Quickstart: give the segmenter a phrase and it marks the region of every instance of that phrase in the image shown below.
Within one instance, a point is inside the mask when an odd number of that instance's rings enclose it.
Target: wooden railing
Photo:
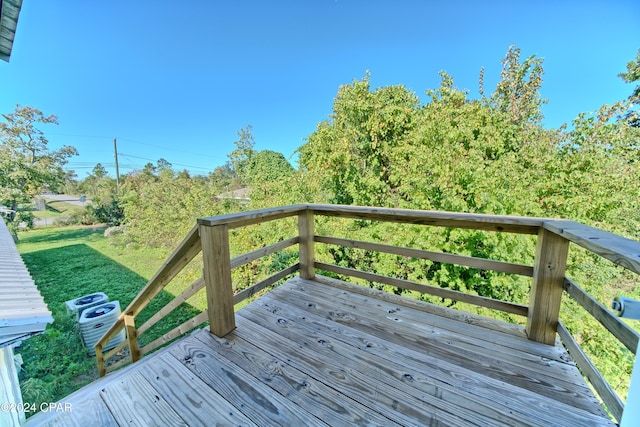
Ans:
[[[529,339],[551,345],[555,344],[557,333],[571,355],[615,418],[620,420],[624,405],[558,318],[563,290],[597,320],[635,355],[639,335],[565,275],[569,247],[572,242],[640,275],[640,243],[600,230],[571,221],[534,218],[332,205],[294,205],[290,206],[199,219],[197,224],[138,295],[124,311],[118,320],[96,345],[96,356],[100,375],[106,375],[105,361],[128,347],[130,359],[111,365],[112,370],[129,361],[133,362],[171,340],[208,321],[211,332],[221,337],[235,329],[234,305],[297,271],[303,279],[315,279],[317,269],[472,304],[526,317],[526,331]],[[322,216],[512,233],[536,235],[535,261],[532,266],[474,257],[402,247],[315,234],[315,216]],[[334,245],[470,267],[524,276],[532,278],[528,306],[503,301],[316,261],[315,244]],[[229,230],[297,215],[298,235],[233,258],[230,255]],[[300,261],[233,295],[231,270],[297,244],[299,251]],[[203,255],[203,277],[197,280],[138,328],[135,323],[136,317],[147,305],[202,249]],[[203,287],[207,295],[207,309],[142,348],[138,348],[138,337]],[[105,353],[101,349],[124,328],[127,332],[127,340],[119,346]]]

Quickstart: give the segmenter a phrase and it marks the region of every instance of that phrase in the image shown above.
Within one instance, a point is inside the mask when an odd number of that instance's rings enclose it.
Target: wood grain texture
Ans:
[[[313,279],[315,272],[314,264],[315,260],[314,235],[314,215],[312,210],[306,210],[298,213],[298,231],[300,239],[299,248],[300,276],[305,279]]]
[[[135,325],[135,318],[129,315],[125,315],[124,320],[127,337],[126,341],[128,342],[131,363],[133,363],[140,359],[140,350],[138,344],[138,334]]]
[[[411,290],[453,300],[467,303],[515,314],[523,316],[527,316],[528,310],[526,306],[465,293],[458,291],[422,284],[402,279],[393,278],[363,271],[330,264],[315,262],[316,268],[348,276],[364,279],[369,281],[391,285],[402,289]]]
[[[136,371],[102,389],[99,393],[118,425],[138,426],[142,427],[151,426],[173,425],[178,426],[188,426],[187,422],[180,417],[169,402],[158,394],[151,384]]]
[[[183,303],[205,286],[204,278],[201,277],[195,281],[182,292],[152,316],[142,325],[138,329],[138,335],[142,334]]]
[[[567,293],[598,321],[634,354],[636,354],[639,338],[639,334],[610,311],[602,304],[587,293],[571,280],[565,277],[564,287]]]
[[[522,327],[327,278],[316,276],[316,280],[292,279],[239,310],[236,317],[238,327],[221,339],[205,329],[197,330],[138,361],[91,384],[68,398],[75,405],[89,399],[101,399],[114,420],[121,425],[161,424],[196,425],[232,424],[241,425],[326,425],[541,426],[614,426],[561,346],[549,346],[527,339]],[[31,424],[74,425],[73,411],[68,419],[61,418],[62,414],[48,414]]]
[[[434,211],[428,211],[344,205],[306,205],[318,215],[391,222],[418,224],[434,226],[472,229],[489,231],[517,233],[522,234],[537,234],[538,230],[542,225],[544,220],[540,218],[461,213]]]
[[[283,240],[271,245],[260,248],[256,250],[233,258],[230,262],[231,269],[247,264],[257,259],[264,257],[292,246],[299,243],[299,237],[294,237],[289,239]]]
[[[589,358],[582,350],[566,327],[561,322],[558,327],[558,332],[563,343],[566,347],[581,370],[591,383],[616,419],[620,421],[623,413],[624,405],[615,392],[593,364]]]
[[[321,275],[317,275],[314,281],[319,283],[351,293],[363,295],[373,299],[391,302],[397,305],[414,309],[427,313],[433,314],[446,319],[451,319],[471,325],[481,326],[492,331],[517,336],[526,337],[526,333],[523,327],[510,323],[477,315],[464,311],[442,306],[432,304],[411,298],[407,298],[402,296],[375,289],[354,284]]]
[[[314,286],[301,284],[298,289],[290,287],[288,292],[269,295],[263,301],[263,306],[269,305],[270,312],[277,311],[277,316],[291,315],[292,310],[289,306],[304,310],[305,320],[301,325],[316,330],[326,327],[334,333],[337,328],[335,322],[346,328],[368,333],[372,342],[378,336],[387,343],[396,342],[405,349],[413,349],[465,367],[467,374],[486,376],[515,385],[522,390],[527,390],[587,410],[594,407],[595,400],[574,365],[566,363],[567,353],[560,348],[554,351],[563,353],[564,358],[550,362],[550,358],[532,355],[518,347],[521,342],[528,349],[531,343],[543,350],[543,354],[547,355],[545,345],[532,343],[523,337],[513,341],[501,340],[490,343],[490,336],[481,328],[472,328],[467,325],[446,330],[446,321],[437,327],[431,327],[431,318],[419,320],[412,316],[411,310],[395,311],[398,307],[378,306],[376,311],[358,309],[367,305],[351,298],[335,298],[334,293],[327,294],[334,299],[323,298],[321,290]],[[353,336],[339,337],[347,343],[352,343]],[[310,313],[319,313],[312,322]]]
[[[439,370],[445,381],[439,381],[425,371],[433,372],[431,367],[427,368],[425,363],[398,363],[398,359],[394,360],[378,356],[371,348],[382,349],[381,353],[394,351],[396,346],[392,343],[381,344],[371,337],[365,337],[361,343],[368,350],[360,351],[352,347],[354,340],[352,332],[335,325],[324,330],[306,322],[322,321],[312,316],[302,319],[298,312],[290,307],[274,305],[264,301],[267,309],[277,316],[276,320],[281,328],[285,328],[284,337],[313,351],[317,360],[330,368],[339,362],[338,366],[360,384],[362,376],[372,378],[371,382],[364,384],[370,389],[383,390],[388,388],[395,391],[396,399],[407,399],[404,393],[422,400],[428,406],[420,408],[425,413],[415,416],[432,422],[451,423],[469,423],[472,419],[484,425],[526,425],[517,419],[507,416],[494,405],[487,402],[474,402],[466,393],[460,392],[455,387],[450,385],[452,375],[444,369]],[[388,409],[384,405],[384,401],[377,402],[367,401],[361,395],[358,400],[369,405],[372,411],[387,413]],[[454,416],[452,421],[445,413],[453,410],[461,420]],[[275,334],[282,334],[281,330],[269,327]],[[339,334],[344,334],[342,341]]]
[[[38,422],[41,414],[37,414],[33,419],[30,419],[30,423],[37,424],[47,427],[85,427],[94,425],[99,426],[118,426],[117,422],[100,396],[96,393],[80,403],[70,404],[71,412],[62,412],[56,417],[47,421]]]
[[[537,370],[542,375],[546,374],[556,378],[564,372],[570,372],[570,382],[580,378],[567,353],[559,346],[546,346],[529,340],[520,333],[502,332],[462,319],[445,314],[430,314],[422,310],[404,306],[384,299],[375,299],[376,310],[362,313],[373,322],[387,324],[390,329],[403,328],[406,323],[422,335],[431,336],[435,342],[442,341],[444,346],[461,346],[482,354],[486,354],[519,364],[530,366]],[[324,309],[331,313],[341,309],[348,310],[361,306],[365,307],[371,304],[371,298],[359,293],[351,292],[328,286],[315,286],[296,280],[294,286],[289,287],[286,297],[276,294],[272,295],[281,299],[285,297],[289,300],[303,300],[306,294],[321,302],[320,306],[314,302],[315,306],[306,308],[311,312]],[[449,309],[453,314],[461,311]]]
[[[198,350],[207,358],[216,359],[221,356],[240,367],[283,396],[323,421],[330,425],[366,425],[389,426],[399,425],[382,415],[375,412],[348,396],[343,394],[307,373],[297,369],[286,362],[239,336],[237,330],[223,338],[219,338],[205,331],[193,335],[205,345]]]
[[[102,349],[102,344],[98,342],[95,346],[97,367],[99,377],[104,377],[102,376],[106,375],[105,360]]]
[[[434,424],[446,419],[449,426],[460,426],[469,425],[452,408],[448,407],[453,413],[437,406],[431,406],[422,393],[419,397],[410,391],[411,387],[401,382],[394,387],[383,381],[377,367],[369,367],[367,361],[359,363],[342,357],[344,353],[326,352],[340,345],[323,337],[316,339],[312,336],[298,333],[294,328],[294,324],[280,314],[276,317],[265,317],[260,312],[253,313],[243,309],[239,312],[238,323],[243,328],[242,335],[254,342],[259,335],[263,337],[259,347],[272,354],[278,354],[278,357],[295,367],[306,372],[335,389],[368,407],[370,411],[382,414],[394,422],[404,425],[415,425]],[[256,323],[256,319],[262,317],[260,324]]]
[[[369,401],[367,394],[360,389],[352,390],[354,383],[364,384],[366,390],[374,389],[380,392],[390,387],[396,399],[406,402],[414,402],[409,396],[419,396],[427,406],[412,406],[415,417],[449,425],[475,423],[485,425],[607,425],[607,421],[602,422],[598,416],[563,402],[552,402],[559,393],[566,394],[566,400],[576,401],[564,386],[552,386],[543,380],[529,382],[548,389],[551,401],[540,401],[542,395],[519,386],[527,380],[519,368],[511,374],[511,383],[492,378],[481,372],[468,369],[469,360],[463,361],[452,352],[445,354],[435,354],[432,348],[416,347],[395,331],[380,338],[361,329],[362,325],[371,324],[370,319],[361,323],[356,320],[361,311],[343,311],[335,307],[326,319],[325,308],[317,310],[323,315],[315,315],[304,307],[318,302],[317,298],[302,299],[299,295],[291,296],[290,301],[299,301],[299,307],[272,301],[273,292],[238,313],[238,333],[249,339],[249,335],[265,337],[259,345],[267,351],[286,357],[300,369],[345,388],[344,393],[354,396],[371,408],[391,417],[393,412],[384,396],[377,396],[376,401]],[[536,405],[554,413],[543,420],[535,420],[541,415],[532,410]],[[498,407],[494,401],[506,397],[506,407]],[[598,406],[592,396],[584,402],[589,407]],[[386,326],[374,326],[368,330],[379,334]],[[452,408],[457,408],[454,418],[443,414]],[[334,370],[340,372],[339,380],[328,374]],[[477,395],[468,395],[468,388],[474,386]],[[459,406],[472,409],[473,415],[462,410]],[[588,394],[588,388],[583,387],[583,391]],[[515,414],[517,408],[524,412]],[[246,324],[245,319],[249,320],[253,324]],[[421,415],[414,412],[427,411]],[[263,311],[255,310],[260,305]]]
[[[203,218],[198,218],[198,224],[210,226],[221,225],[227,225],[230,229],[289,217],[297,215],[301,211],[307,209],[307,205],[301,204],[299,205],[294,205],[257,210],[246,212],[242,212]]]
[[[497,261],[481,258],[423,250],[393,246],[376,243],[322,236],[315,236],[315,241],[321,243],[329,244],[374,251],[398,255],[410,258],[426,259],[436,262],[446,263],[460,265],[485,270],[489,270],[532,277],[533,273],[533,267],[519,264]]]
[[[203,342],[193,338],[189,340],[183,340],[177,345],[172,347],[171,352],[177,362],[189,369],[191,373],[204,382],[225,400],[241,411],[257,425],[287,425],[324,426],[328,425],[296,405],[292,405],[290,401],[266,385],[258,381],[247,371],[224,358],[202,350]]]
[[[537,240],[533,279],[529,297],[529,306],[526,329],[528,335],[531,340],[551,345],[556,342],[556,331],[562,296],[569,241],[558,235],[553,233],[546,229],[540,229]]]
[[[223,425],[250,426],[258,426],[246,415],[235,407],[233,403],[222,398],[216,390],[210,387],[201,379],[170,355],[166,353],[155,359],[154,365],[145,365],[140,368],[140,375],[149,382],[154,389],[156,396],[160,396],[170,404],[188,426],[200,426],[207,427],[213,424]]]
[[[448,227],[465,228],[492,231],[531,234],[537,234],[538,228],[542,226],[544,220],[540,218],[509,216],[502,216],[433,211],[427,211],[343,205],[301,204],[288,206],[202,218],[197,219],[199,224],[211,226],[225,224],[232,228],[293,216],[304,210],[311,210],[317,215],[341,217],[359,219],[419,224]]]
[[[235,328],[232,280],[230,262],[229,235],[227,225],[208,226],[201,225],[200,233],[202,242],[203,254],[203,276],[206,284],[207,300],[210,327],[213,333],[219,336],[224,336]]]
[[[544,228],[615,263],[640,275],[640,242],[633,240],[577,222],[564,220],[548,220],[544,222]]]
[[[256,294],[263,289],[275,283],[289,275],[299,270],[299,264],[297,263],[274,274],[251,286],[237,293],[233,297],[233,301],[234,305],[254,296]]]

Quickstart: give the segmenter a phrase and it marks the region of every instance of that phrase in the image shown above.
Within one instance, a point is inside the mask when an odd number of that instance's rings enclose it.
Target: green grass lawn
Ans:
[[[32,210],[32,212],[35,218],[39,219],[58,218],[69,217],[75,214],[83,212],[84,208],[80,206],[61,201],[51,201],[47,203],[47,209],[43,211]]]
[[[106,293],[111,301],[118,300],[123,310],[162,264],[170,251],[151,248],[129,248],[115,244],[110,239],[103,237],[103,228],[76,226],[25,231],[19,234],[18,248],[27,266],[54,318],[53,324],[47,326],[45,333],[25,340],[18,351],[23,357],[23,370],[20,375],[24,402],[36,403],[56,401],[98,378],[95,358],[87,355],[74,320],[67,315],[65,301],[99,291]],[[196,295],[190,305],[184,304],[141,338],[141,346],[176,326],[199,312],[206,307],[205,295]],[[192,268],[180,276],[155,298],[136,320],[138,326],[180,292],[200,274],[199,268]]]

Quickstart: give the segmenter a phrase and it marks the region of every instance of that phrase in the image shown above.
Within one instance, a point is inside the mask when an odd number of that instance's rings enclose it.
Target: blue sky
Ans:
[[[545,74],[542,95],[550,100],[544,109],[546,126],[555,127],[572,120],[578,113],[626,98],[633,88],[617,77],[640,48],[640,3],[636,0],[578,1],[383,1],[369,0],[258,1],[154,0],[93,2],[75,0],[24,0],[10,64],[0,62],[0,113],[12,112],[16,104],[33,106],[59,117],[60,125],[43,127],[52,148],[73,144],[81,153],[68,164],[83,179],[99,161],[114,175],[113,138],[117,136],[122,174],[164,157],[177,168],[204,175],[226,161],[240,128],[252,124],[257,149],[278,150],[295,163],[294,153],[320,121],[328,117],[339,86],[361,78],[369,69],[373,87],[402,83],[426,102],[425,90],[439,87],[439,70],[451,73],[458,87],[469,90],[472,97],[478,97],[478,71],[485,66],[485,89],[490,94],[498,81],[502,59],[511,43],[521,48],[523,58],[532,54],[544,59]]]

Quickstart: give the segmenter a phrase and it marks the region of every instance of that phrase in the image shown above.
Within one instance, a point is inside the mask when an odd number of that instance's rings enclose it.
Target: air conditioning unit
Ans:
[[[77,321],[81,315],[83,311],[87,309],[98,305],[103,304],[109,301],[109,299],[105,293],[101,292],[97,292],[95,293],[83,296],[82,297],[66,301],[66,305],[68,314],[73,315]]]
[[[94,346],[98,341],[110,328],[117,320],[121,313],[120,305],[118,301],[113,301],[92,307],[83,311],[78,322],[80,327],[80,331],[89,354],[95,355],[95,350]],[[107,350],[114,348],[125,340],[125,331],[124,329],[106,345],[102,349]]]

